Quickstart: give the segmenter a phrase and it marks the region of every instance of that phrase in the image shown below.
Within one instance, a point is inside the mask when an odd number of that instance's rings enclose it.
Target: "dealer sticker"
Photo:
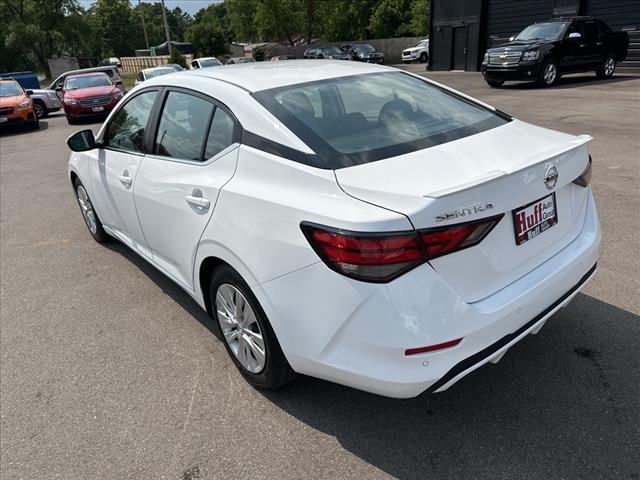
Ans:
[[[520,245],[536,237],[558,223],[556,205],[555,192],[545,197],[513,211],[513,216],[516,244]]]

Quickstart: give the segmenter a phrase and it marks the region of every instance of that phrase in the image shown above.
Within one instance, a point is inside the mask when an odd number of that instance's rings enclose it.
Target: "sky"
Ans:
[[[165,4],[166,8],[171,10],[176,7],[180,7],[184,11],[192,15],[201,9],[213,3],[219,3],[223,0],[165,0]],[[79,2],[84,8],[88,9],[97,0],[79,0]],[[142,0],[143,3],[159,3],[159,0]],[[138,0],[130,0],[131,5],[134,6],[138,4]]]

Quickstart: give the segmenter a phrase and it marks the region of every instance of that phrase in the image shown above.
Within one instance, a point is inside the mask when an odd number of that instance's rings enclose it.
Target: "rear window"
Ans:
[[[366,163],[422,149],[463,138],[507,123],[510,119],[506,116],[413,76],[400,72],[387,72],[344,77],[262,91],[253,94],[255,98],[316,152],[322,168],[334,169]]]

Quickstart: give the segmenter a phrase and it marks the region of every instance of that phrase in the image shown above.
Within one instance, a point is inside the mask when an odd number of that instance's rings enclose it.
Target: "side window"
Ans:
[[[144,140],[146,128],[151,111],[158,92],[156,91],[147,91],[136,96],[125,104],[113,117],[107,129],[107,136],[106,140],[108,145],[115,148],[138,153],[144,152]]]
[[[139,81],[143,81],[143,74],[141,70],[137,75],[137,80]]]
[[[579,33],[583,35],[582,29],[580,23],[574,22],[569,25],[569,26],[566,33],[566,38],[569,38],[570,34],[573,33]]]
[[[585,22],[583,25],[584,30],[585,40],[589,42],[595,42],[598,37],[598,29],[596,23],[592,21],[588,22]]]
[[[204,158],[207,159],[211,158],[234,143],[234,122],[230,115],[221,108],[216,108],[207,139],[207,143]]]
[[[153,152],[159,155],[186,160],[201,160],[202,148],[206,133],[206,128],[214,107],[212,103],[196,96],[180,92],[170,91],[167,97],[161,115]]]
[[[608,34],[611,33],[611,29],[603,22],[599,20],[596,21],[596,22],[598,26],[600,36],[603,36]]]

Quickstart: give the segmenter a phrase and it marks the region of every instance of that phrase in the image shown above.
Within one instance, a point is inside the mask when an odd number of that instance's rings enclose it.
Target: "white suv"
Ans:
[[[442,391],[484,363],[498,361],[510,347],[530,333],[536,333],[556,311],[566,305],[594,274],[601,232],[589,182],[591,162],[586,145],[592,137],[568,135],[521,122],[463,94],[407,72],[361,62],[288,60],[182,72],[153,78],[134,88],[115,108],[96,137],[88,129],[70,136],[69,176],[85,222],[97,242],[117,238],[173,280],[218,322],[229,356],[246,379],[256,387],[276,388],[299,372],[391,397],[412,397],[424,391]]]
[[[402,59],[403,63],[410,63],[413,61],[417,60],[421,63],[427,63],[429,56],[429,38],[421,40],[411,47],[406,49],[402,53]]]

